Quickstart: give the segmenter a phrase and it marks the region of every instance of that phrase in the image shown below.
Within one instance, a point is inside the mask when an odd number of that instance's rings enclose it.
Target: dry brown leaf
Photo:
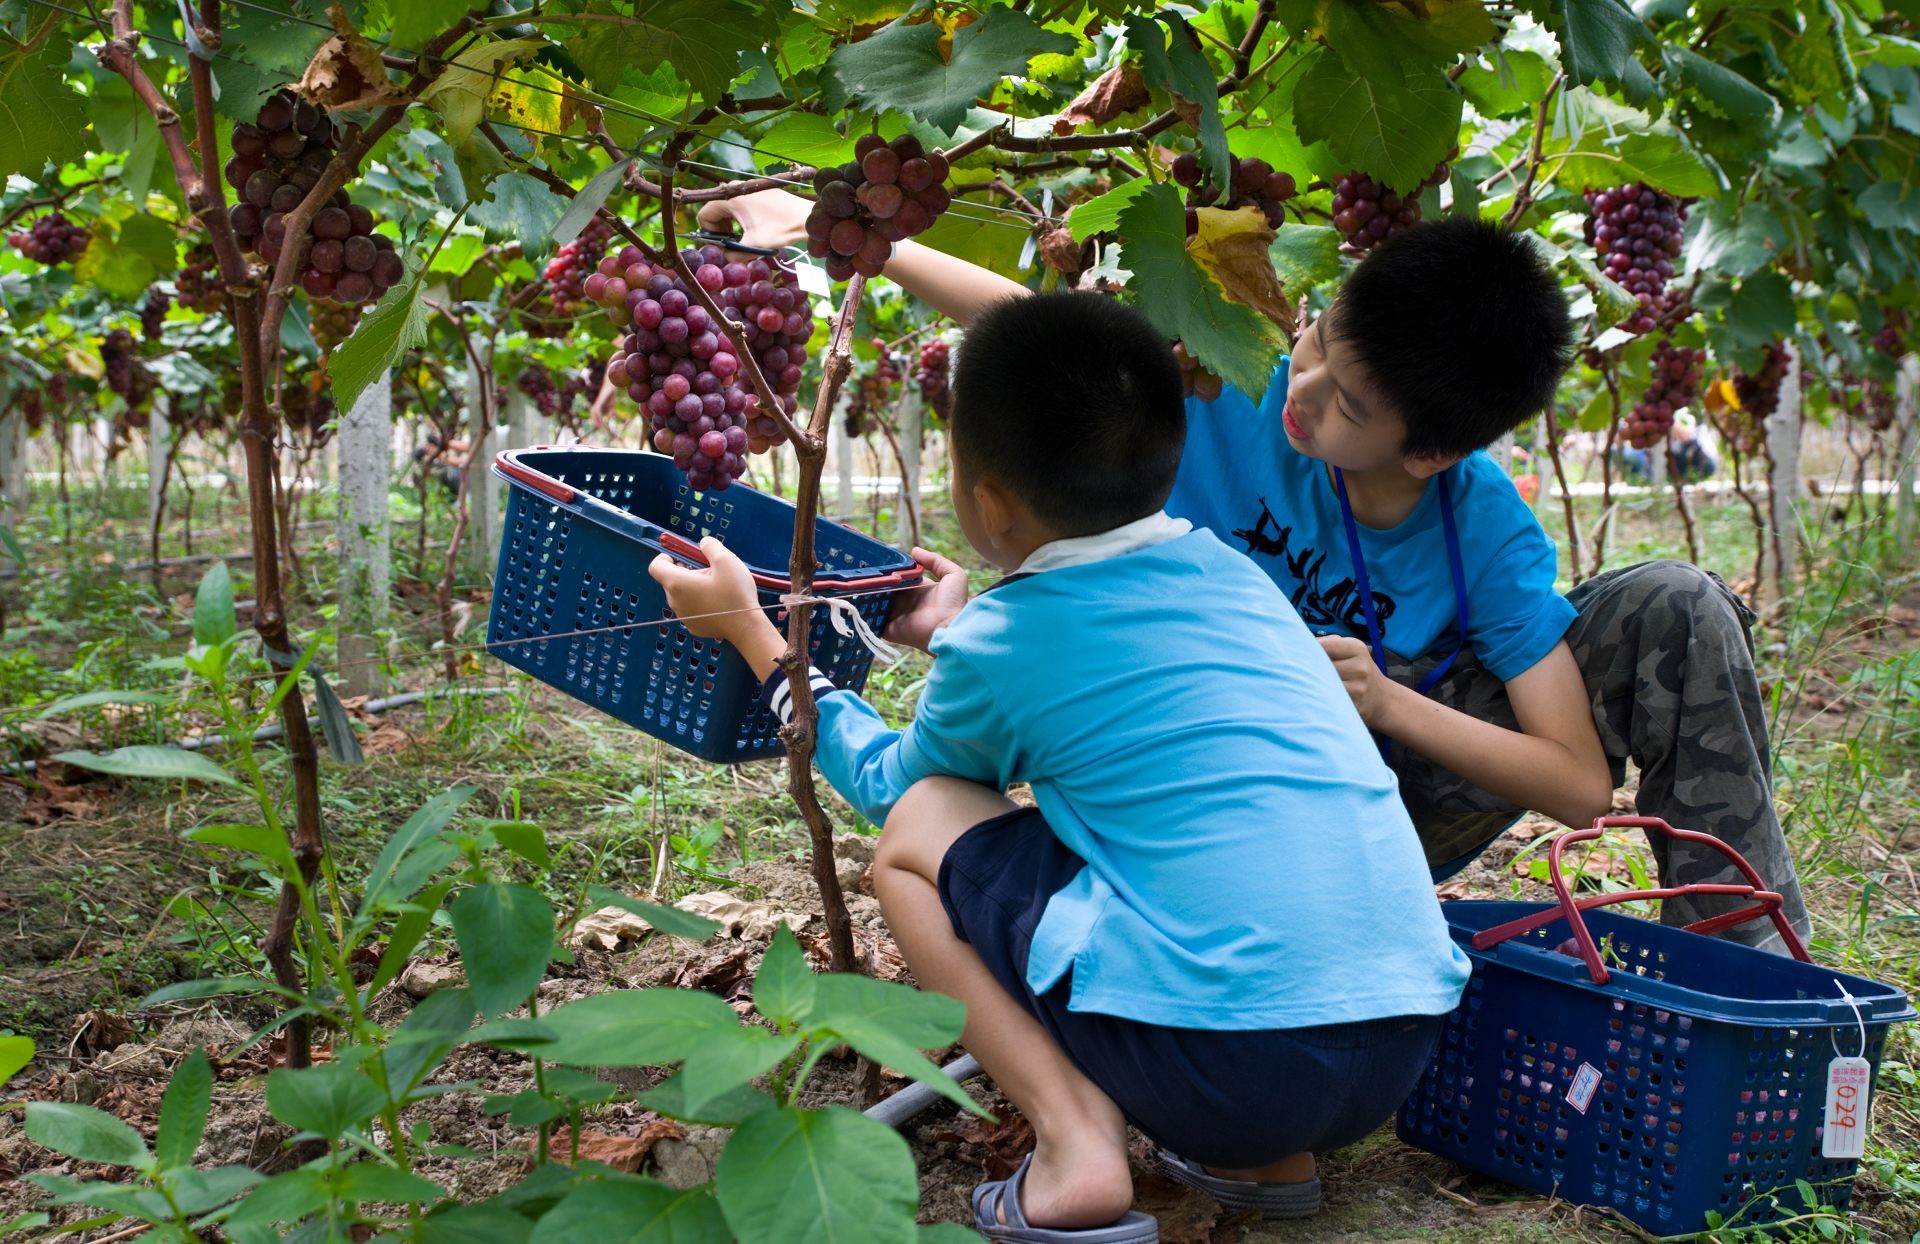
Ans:
[[[1150,101],[1150,94],[1140,70],[1132,61],[1126,61],[1108,70],[1071,101],[1061,115],[1062,119],[1077,125],[1105,125],[1121,114],[1146,106]]]
[[[685,1138],[684,1128],[672,1120],[654,1116],[635,1135],[618,1135],[583,1129],[579,1139],[578,1156],[580,1160],[598,1162],[625,1173],[639,1173],[654,1146],[661,1140]],[[551,1161],[571,1166],[574,1152],[571,1130],[562,1126],[554,1131],[549,1144]]]
[[[770,941],[777,926],[784,922],[798,934],[815,918],[811,914],[783,912],[766,902],[745,900],[731,893],[721,891],[690,895],[675,903],[677,907],[720,923],[729,935],[748,941]]]
[[[976,1158],[963,1154],[956,1155],[960,1160],[981,1165],[989,1179],[1004,1179],[1011,1175],[1024,1155],[1034,1147],[1035,1137],[1031,1124],[1017,1111],[1008,1108],[997,1122],[969,1116],[954,1127],[930,1134],[931,1138],[980,1148],[986,1151],[983,1157]]]
[[[60,775],[65,766],[49,765],[37,773],[38,785],[28,796],[19,814],[22,822],[31,825],[44,825],[67,818],[83,819],[94,815],[112,797],[104,785],[94,784],[81,786],[65,784]]]
[[[312,103],[333,110],[351,110],[375,108],[406,101],[410,96],[388,77],[379,49],[353,28],[342,6],[335,3],[328,12],[336,33],[321,44],[293,91]]]
[[[860,960],[864,973],[882,980],[896,982],[905,979],[909,973],[901,952],[892,940],[860,927],[852,929],[856,959]],[[803,946],[810,959],[823,971],[831,970],[831,935],[823,929],[803,940]]]
[[[126,1018],[106,1010],[97,1009],[85,1012],[75,1017],[72,1027],[71,1053],[82,1058],[108,1051],[132,1041],[135,1035],[132,1025]]]
[[[618,951],[625,944],[642,940],[654,931],[650,924],[622,908],[609,906],[587,914],[576,923],[567,939],[570,945],[595,947],[606,952]]]
[[[362,752],[368,755],[395,754],[411,748],[415,741],[412,735],[402,727],[394,724],[384,724],[369,733],[358,736]]]
[[[1071,230],[1065,226],[1050,226],[1041,233],[1038,242],[1038,252],[1048,267],[1070,277],[1078,275],[1086,265],[1083,244],[1074,240]]]
[[[744,943],[736,949],[717,957],[690,959],[676,972],[671,982],[674,987],[698,989],[718,995],[743,1015],[751,1009],[751,987],[757,947]]]
[[[1467,898],[1469,893],[1468,884],[1463,880],[1449,880],[1438,887],[1437,896],[1441,902],[1455,901]]]
[[[1277,234],[1258,208],[1248,207],[1236,209],[1198,208],[1198,232],[1188,243],[1188,251],[1197,263],[1216,279],[1233,300],[1251,306],[1291,336],[1295,328],[1294,312],[1279,283],[1268,249]]]

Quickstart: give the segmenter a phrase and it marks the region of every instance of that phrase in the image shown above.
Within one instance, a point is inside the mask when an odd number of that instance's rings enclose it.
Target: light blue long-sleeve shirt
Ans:
[[[916,780],[946,774],[998,788],[1026,781],[1051,828],[1087,866],[1048,902],[1032,944],[1026,979],[1041,992],[1072,972],[1071,1008],[1170,1026],[1233,1030],[1303,1027],[1451,1010],[1470,970],[1446,931],[1420,847],[1395,783],[1330,664],[1285,597],[1254,564],[1203,529],[1119,556],[1011,579],[973,600],[931,643],[936,660],[911,725],[894,731],[856,694],[822,689],[817,761],[828,782],[876,825]]]

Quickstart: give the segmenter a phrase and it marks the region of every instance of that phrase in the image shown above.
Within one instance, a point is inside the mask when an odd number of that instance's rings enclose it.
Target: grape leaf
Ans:
[[[1549,24],[1560,44],[1563,69],[1571,83],[1579,85],[1618,86],[1627,99],[1636,104],[1652,99],[1656,88],[1651,76],[1635,57],[1636,51],[1655,42],[1650,31],[1625,0],[1554,0]]]
[[[829,107],[838,110],[854,99],[875,110],[892,109],[911,115],[951,135],[977,99],[989,94],[1004,77],[1023,74],[1034,54],[1072,51],[1075,42],[1070,37],[1043,29],[1020,11],[995,7],[981,20],[953,32],[951,58],[944,60],[939,49],[944,30],[935,22],[891,23],[863,41],[842,46],[830,56],[822,72],[822,85]]]
[[[130,299],[142,293],[157,280],[173,272],[176,254],[174,229],[168,222],[147,213],[128,217],[119,227],[116,239],[110,243],[96,233],[95,239],[73,263],[76,279],[119,297]]]
[[[383,22],[395,45],[395,50],[416,49],[450,28],[472,9],[484,7],[471,0],[374,0],[368,7],[368,26],[376,28]]]
[[[986,208],[990,201],[982,195],[968,198],[955,197],[954,204],[971,203],[965,217],[951,211],[944,213],[916,240],[934,249],[963,259],[1013,279],[1020,279],[1025,267],[1021,262],[1022,250],[1029,236],[1024,228],[1007,228],[1010,218]]]
[[[1553,76],[1553,69],[1541,55],[1527,50],[1495,47],[1487,53],[1493,65],[1473,64],[1466,69],[1459,80],[1468,101],[1481,116],[1490,118],[1511,116],[1526,112],[1537,106]]]
[[[1290,224],[1280,229],[1268,253],[1282,287],[1290,297],[1297,298],[1317,286],[1338,277],[1341,270],[1339,247],[1341,238],[1337,230],[1329,227]]]
[[[705,99],[720,95],[738,73],[738,53],[770,41],[776,33],[764,10],[735,0],[592,0],[586,11],[616,20],[586,22],[584,31],[567,45],[590,80],[603,92],[617,91],[629,66],[647,72],[668,64]]]
[[[1422,18],[1389,5],[1337,3],[1325,7],[1326,40],[1358,74],[1400,76],[1402,64],[1441,65],[1492,41],[1496,34],[1492,19],[1478,0],[1446,0],[1421,6]]]
[[[1336,52],[1320,52],[1295,91],[1295,124],[1300,137],[1308,143],[1325,139],[1336,156],[1399,192],[1409,191],[1432,173],[1458,141],[1463,99],[1443,73],[1415,66],[1400,66],[1400,76],[1355,73]]]
[[[1701,204],[1692,226],[1693,238],[1688,248],[1688,264],[1692,270],[1712,270],[1729,277],[1745,277],[1770,265],[1791,243],[1790,235],[1779,215],[1764,203],[1742,204],[1734,200],[1711,199]]]
[[[372,309],[366,313],[356,331],[332,353],[328,368],[334,401],[341,409],[351,409],[363,390],[390,369],[405,351],[425,341],[427,309],[422,300],[423,290],[419,272],[411,266],[406,280],[390,289]]]
[[[1573,145],[1550,139],[1542,147],[1549,155],[1566,158],[1549,162],[1559,180],[1568,185],[1612,186],[1639,181],[1682,197],[1711,195],[1723,188],[1720,176],[1682,138],[1666,130],[1645,128],[1644,117],[1639,128],[1624,128],[1611,136],[1603,129],[1588,129]]]
[[[1855,202],[1874,229],[1904,232],[1920,232],[1920,190],[1896,181],[1887,180],[1878,182],[1857,196]]]
[[[551,247],[553,230],[567,210],[569,202],[533,176],[519,172],[509,172],[494,178],[488,185],[488,199],[474,202],[469,213],[471,219],[493,233],[505,234],[518,240],[527,256],[538,256]]]
[[[1664,50],[1669,71],[1675,73],[1684,85],[1694,90],[1710,110],[1730,120],[1771,128],[1781,118],[1781,107],[1776,99],[1739,72],[1683,47],[1669,47]]]
[[[1193,113],[1186,118],[1192,123],[1200,140],[1202,160],[1208,175],[1206,180],[1224,191],[1228,186],[1233,165],[1219,109],[1218,89],[1210,63],[1197,47],[1183,17],[1170,11],[1164,19],[1171,33],[1171,51],[1160,27],[1150,19],[1136,15],[1128,17],[1126,24],[1128,46],[1140,53],[1145,77],[1152,84],[1171,93]]]
[[[506,66],[546,46],[545,41],[535,38],[498,40],[473,46],[462,52],[421,92],[419,99],[442,115],[448,140],[457,149],[465,144],[483,116],[486,103],[496,84],[496,75]]]
[[[1725,309],[1725,322],[1735,341],[1741,345],[1751,347],[1770,343],[1791,332],[1795,323],[1795,313],[1791,284],[1783,274],[1769,271],[1757,274],[1742,281]]]
[[[1121,211],[1142,192],[1150,188],[1153,184],[1148,178],[1138,178],[1121,184],[1104,194],[1075,206],[1070,211],[1068,222],[1074,242],[1082,242],[1096,234],[1111,231],[1117,227]]]
[[[1291,302],[1279,283],[1267,250],[1277,235],[1260,210],[1250,206],[1236,209],[1202,208],[1197,210],[1198,229],[1188,246],[1191,255],[1226,291],[1231,300],[1254,308],[1290,336],[1294,330],[1294,317]]]
[[[86,149],[87,114],[84,101],[68,86],[66,71],[72,53],[71,44],[54,37],[43,48],[31,52],[10,46],[0,57],[0,180],[16,172],[36,177],[48,162],[61,163],[78,158]]]
[[[1231,303],[1186,251],[1185,214],[1177,191],[1164,183],[1141,193],[1121,214],[1120,225],[1125,241],[1125,261],[1135,275],[1134,286],[1153,292],[1136,304],[1168,337],[1180,339],[1197,359],[1211,371],[1256,399],[1264,392],[1277,355],[1286,347],[1280,331],[1251,308]]]
[[[756,145],[767,158],[767,164],[780,164],[790,160],[798,163],[817,166],[844,163],[853,158],[854,140],[838,131],[827,118],[811,113],[795,113],[785,117],[768,129]]]
[[[566,133],[579,122],[596,114],[597,110],[583,104],[571,82],[535,64],[521,68],[497,81],[486,102],[487,111],[518,127],[537,146],[550,141],[549,135]]]

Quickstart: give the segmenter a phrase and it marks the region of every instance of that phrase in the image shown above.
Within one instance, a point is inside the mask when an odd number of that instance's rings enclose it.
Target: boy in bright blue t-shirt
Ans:
[[[968,541],[1007,576],[969,603],[957,565],[915,550],[936,581],[888,631],[936,657],[911,725],[891,730],[865,701],[812,673],[820,710],[817,761],[830,783],[883,830],[874,881],[887,920],[920,984],[967,1001],[965,1043],[1034,1125],[1038,1149],[1014,1176],[975,1193],[976,1226],[997,1240],[1143,1244],[1158,1237],[1151,1218],[1131,1213],[1125,1126],[1131,1120],[1158,1143],[1167,1172],[1237,1208],[1295,1217],[1319,1206],[1312,1152],[1359,1140],[1391,1114],[1424,1068],[1441,1019],[1460,999],[1468,963],[1449,937],[1393,778],[1312,635],[1268,577],[1213,534],[1163,513],[1185,434],[1179,374],[1165,343],[1136,311],[1098,295],[1055,295],[1006,303],[977,319],[954,375],[950,423],[954,510]],[[775,665],[784,649],[741,562],[709,540],[710,572],[655,562],[671,604],[696,632],[726,638],[768,682],[772,708],[785,718],[790,693]],[[1027,782],[1037,807],[1017,807],[1002,792]]]

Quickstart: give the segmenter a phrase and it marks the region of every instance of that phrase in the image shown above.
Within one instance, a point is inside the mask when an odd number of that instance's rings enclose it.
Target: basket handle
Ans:
[[[502,450],[495,455],[494,466],[500,473],[518,481],[563,504],[572,504],[576,497],[576,490],[561,481],[518,462],[516,450]]]
[[[1573,940],[1595,983],[1604,986],[1611,976],[1581,913],[1598,907],[1649,898],[1667,899],[1693,895],[1712,895],[1754,899],[1753,905],[1687,925],[1687,931],[1709,935],[1763,916],[1770,918],[1792,956],[1803,962],[1812,962],[1803,942],[1781,911],[1783,896],[1764,888],[1764,880],[1732,846],[1708,834],[1674,828],[1660,818],[1639,816],[1598,817],[1591,827],[1559,835],[1549,846],[1548,875],[1559,905],[1476,933],[1472,939],[1474,949],[1484,950],[1565,917],[1574,934]],[[1674,840],[1710,847],[1725,856],[1746,879],[1746,884],[1706,883],[1590,896],[1576,901],[1564,876],[1561,859],[1567,845],[1599,838],[1609,828],[1639,828]]]
[[[816,579],[812,585],[813,590],[828,589],[843,591],[891,587],[918,580],[925,572],[916,564],[909,569],[871,577],[849,580]],[[699,545],[672,531],[663,531],[658,541],[670,554],[699,566],[708,566],[708,560]],[[784,592],[790,590],[790,579],[752,571],[756,585],[771,590]]]

